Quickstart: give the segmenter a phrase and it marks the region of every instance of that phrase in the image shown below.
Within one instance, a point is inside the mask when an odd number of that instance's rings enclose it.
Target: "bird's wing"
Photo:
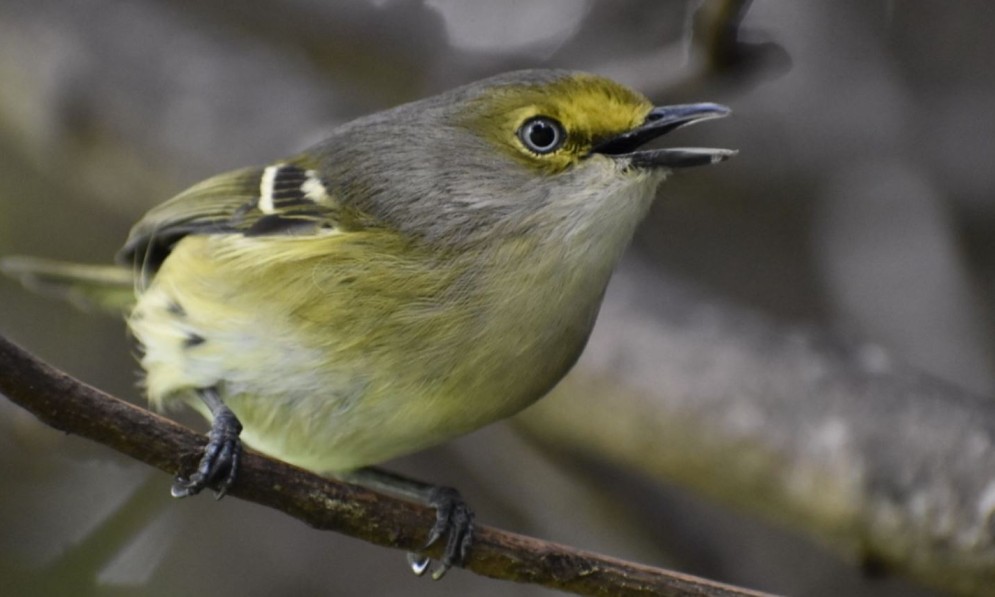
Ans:
[[[156,270],[178,241],[186,235],[219,234],[242,234],[247,236],[319,234],[340,226],[342,221],[340,206],[330,194],[320,173],[292,163],[282,163],[264,167],[252,167],[221,174],[203,181],[151,210],[134,226],[124,246],[118,254],[118,261]]]

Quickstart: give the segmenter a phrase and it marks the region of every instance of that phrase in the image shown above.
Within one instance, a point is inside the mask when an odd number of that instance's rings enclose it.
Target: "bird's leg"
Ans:
[[[171,494],[175,497],[185,497],[197,494],[210,484],[217,483],[216,499],[222,499],[235,480],[242,449],[239,437],[242,427],[236,416],[222,401],[215,387],[197,389],[198,395],[212,413],[212,423],[203,455],[195,472],[189,477],[177,476],[171,488]]]
[[[474,515],[458,491],[453,488],[433,485],[418,481],[377,468],[368,467],[342,475],[343,480],[414,500],[436,508],[436,521],[430,531],[423,549],[430,547],[443,537],[447,537],[445,549],[441,561],[432,573],[432,579],[440,580],[452,566],[464,566],[472,541]],[[421,576],[431,564],[431,559],[418,553],[408,553],[408,561],[415,574]]]

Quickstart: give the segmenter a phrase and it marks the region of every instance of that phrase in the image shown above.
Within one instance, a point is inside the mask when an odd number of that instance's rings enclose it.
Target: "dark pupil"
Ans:
[[[543,149],[550,147],[555,143],[557,135],[556,130],[548,123],[540,121],[532,124],[529,131],[529,139],[536,148]]]

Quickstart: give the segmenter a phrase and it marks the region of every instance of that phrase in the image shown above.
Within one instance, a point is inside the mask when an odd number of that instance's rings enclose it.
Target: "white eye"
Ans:
[[[561,147],[566,139],[566,135],[561,124],[553,118],[539,116],[527,120],[518,130],[518,137],[528,150],[538,154],[548,154]]]

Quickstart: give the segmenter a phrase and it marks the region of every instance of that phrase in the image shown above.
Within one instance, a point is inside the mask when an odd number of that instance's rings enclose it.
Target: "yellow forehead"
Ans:
[[[575,74],[542,84],[505,85],[494,88],[480,100],[473,123],[484,136],[515,156],[549,171],[560,171],[587,154],[594,142],[628,131],[642,124],[653,105],[641,94],[611,80],[589,74]],[[561,150],[544,156],[530,154],[517,140],[517,130],[522,124],[537,115],[554,118],[561,123],[567,134],[567,141]]]
[[[516,112],[523,120],[538,115],[550,116],[560,121],[569,133],[576,132],[597,136],[617,134],[631,129],[640,124],[653,106],[644,96],[611,80],[591,75],[573,75],[545,85],[520,88],[510,90],[509,102],[521,102],[521,107]]]

